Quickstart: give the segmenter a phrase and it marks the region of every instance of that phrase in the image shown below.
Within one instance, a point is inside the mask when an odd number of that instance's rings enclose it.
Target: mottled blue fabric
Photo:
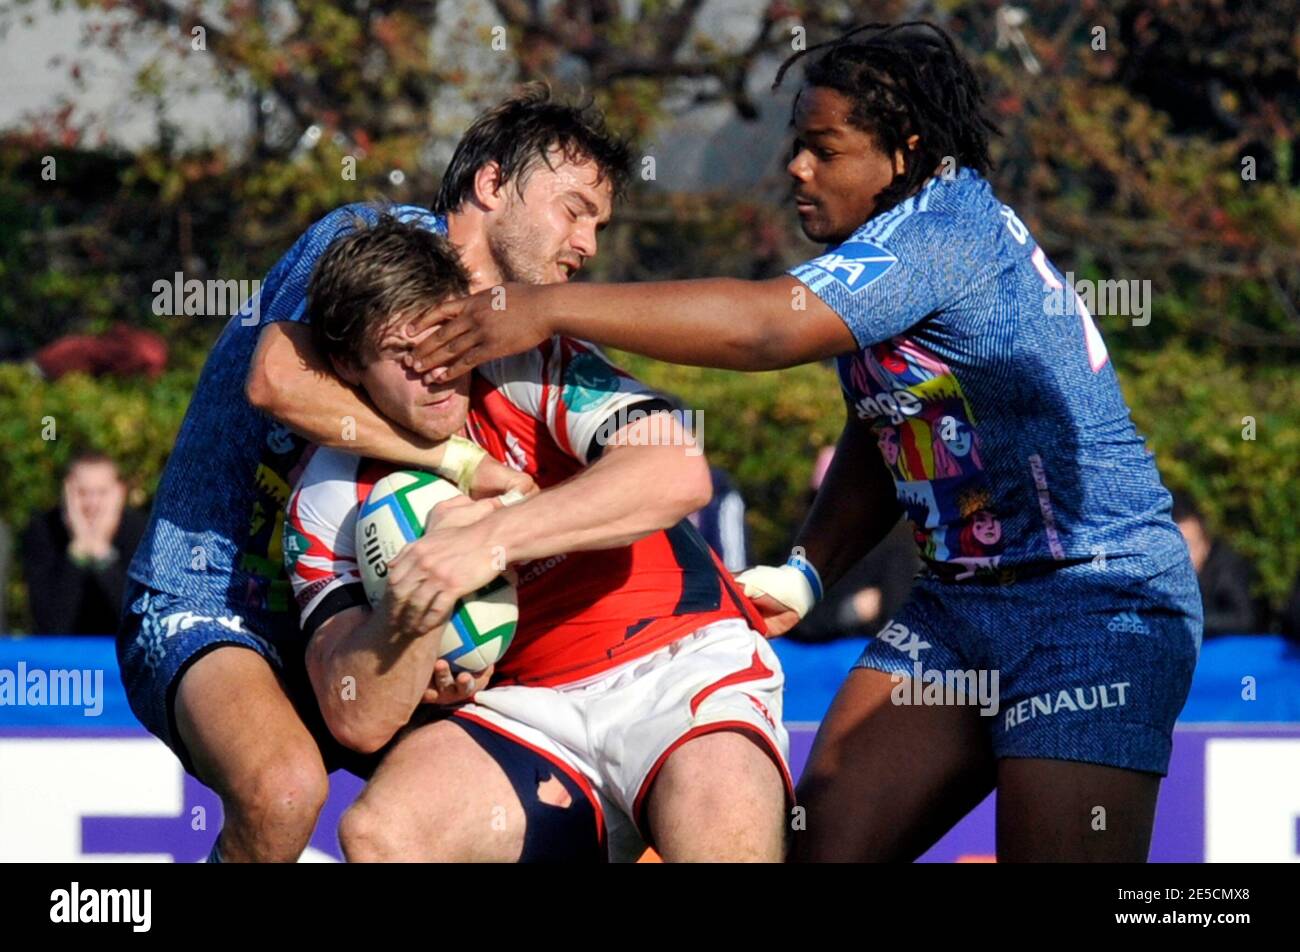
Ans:
[[[246,401],[245,384],[262,325],[280,321],[305,321],[307,285],[317,260],[334,239],[352,228],[357,217],[373,223],[382,208],[359,204],[339,208],[309,227],[261,282],[257,323],[245,323],[253,312],[250,306],[230,320],[208,357],[159,487],[145,536],[130,566],[130,577],[156,591],[187,596],[201,607],[224,606],[255,627],[271,613],[289,611],[292,601],[281,552],[282,515],[306,443]],[[399,218],[419,221],[445,236],[445,220],[415,206],[388,206],[385,210]]]
[[[202,656],[221,646],[237,646],[257,652],[276,673],[286,674],[282,656],[274,642],[289,643],[282,631],[255,631],[244,625],[240,616],[215,603],[204,604],[195,598],[154,591],[131,581],[127,584],[127,611],[116,641],[118,665],[128,702],[138,721],[173,750],[192,773],[193,767],[176,732],[174,714],[175,690],[181,675]]]
[[[953,694],[926,694],[927,684],[982,685],[987,689],[982,716],[975,709],[980,698],[965,693],[965,703],[985,727],[994,757],[1040,758],[1083,762],[1162,774],[1167,773],[1174,724],[1187,699],[1200,647],[1202,620],[1200,603],[1190,562],[1182,561],[1140,577],[1117,571],[1112,564],[1084,563],[1011,584],[943,582],[933,577],[921,577],[904,607],[867,645],[855,667],[875,669],[898,677],[896,704],[963,703]],[[973,672],[975,680],[958,680],[957,672]]]
[[[1130,415],[1094,321],[1010,208],[998,201],[985,179],[969,169],[950,178],[934,177],[917,195],[862,225],[849,239],[790,272],[843,318],[862,349],[838,360],[842,388],[851,412],[872,426],[930,569],[951,581],[1105,558],[1114,570],[1140,576],[1187,560],[1186,548],[1170,516],[1170,499]]]
[[[189,770],[192,766],[175,733],[174,698],[181,674],[208,651],[228,644],[254,650],[287,679],[299,710],[326,750],[330,747],[300,664],[302,648],[281,550],[284,508],[308,444],[283,426],[249,405],[244,386],[262,326],[277,321],[306,321],[306,290],[316,262],[334,239],[354,228],[358,218],[373,224],[382,212],[418,222],[445,236],[445,220],[420,207],[354,204],[337,209],[308,228],[261,282],[258,298],[230,320],[207,359],[160,484],[146,532],[131,564],[116,648],[120,670],[131,708],[143,725],[175,751]]]

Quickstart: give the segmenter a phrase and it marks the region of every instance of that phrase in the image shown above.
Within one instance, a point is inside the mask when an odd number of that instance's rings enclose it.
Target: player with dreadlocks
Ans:
[[[996,198],[987,180],[989,123],[978,79],[945,33],[927,22],[865,26],[806,52],[804,81],[793,107],[794,151],[787,167],[802,231],[828,249],[777,279],[510,288],[503,312],[485,295],[449,304],[408,332],[425,335],[410,358],[415,367],[440,378],[560,332],[679,363],[758,371],[836,356],[848,417],[831,467],[787,565],[752,569],[739,577],[767,612],[770,635],[789,629],[830,585],[876,545],[904,513],[912,523],[925,566],[906,605],[863,651],[823,722],[799,790],[808,820],[792,844],[800,859],[902,860],[917,857],[994,788],[998,793],[997,853],[1002,860],[1145,860],[1160,779],[1167,772],[1173,725],[1186,699],[1201,637],[1201,608],[1187,549],[1170,517],[1170,499],[1130,415],[1093,318],[1013,210]]]

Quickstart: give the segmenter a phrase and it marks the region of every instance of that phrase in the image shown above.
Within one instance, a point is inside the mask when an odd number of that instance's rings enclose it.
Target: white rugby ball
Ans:
[[[388,564],[404,547],[422,536],[431,509],[445,500],[462,494],[453,483],[435,474],[412,470],[391,473],[375,483],[359,512],[356,527],[356,546],[364,590],[372,607],[378,606],[387,588]],[[509,648],[517,627],[518,611],[515,587],[504,577],[499,577],[478,591],[458,601],[441,635],[439,657],[448,661],[454,672],[479,673],[499,660]]]

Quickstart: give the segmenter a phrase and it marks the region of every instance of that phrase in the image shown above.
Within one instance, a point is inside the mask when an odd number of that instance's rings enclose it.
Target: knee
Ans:
[[[340,845],[347,861],[351,863],[408,861],[414,859],[410,852],[412,837],[404,834],[394,817],[382,809],[378,809],[363,797],[348,808],[341,818],[338,831]]]
[[[259,829],[272,829],[295,833],[309,839],[328,795],[328,778],[318,753],[312,750],[278,757],[265,764],[232,791],[233,810]]]

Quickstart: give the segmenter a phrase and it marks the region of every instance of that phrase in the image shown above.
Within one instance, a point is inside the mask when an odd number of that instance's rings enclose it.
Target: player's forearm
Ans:
[[[676,363],[751,371],[781,369],[839,352],[805,332],[800,319],[811,301],[824,306],[792,277],[762,281],[723,279],[615,284],[554,285],[540,290],[548,325],[554,332]]]
[[[308,326],[281,322],[264,328],[250,370],[245,393],[250,403],[313,443],[341,449],[359,455],[427,468],[436,467],[441,462],[445,444],[431,442],[384,418],[360,392],[341,381],[311,347]]]
[[[439,642],[432,634],[411,640],[393,637],[382,616],[368,611],[366,619],[320,644],[313,642],[314,663],[309,665],[315,692],[328,727],[341,744],[365,754],[382,748],[410,719],[431,679]]]
[[[610,449],[593,467],[519,505],[503,508],[484,519],[486,537],[490,546],[500,546],[505,562],[524,562],[564,553],[614,548],[632,543],[653,532],[672,526],[707,503],[712,493],[707,464],[701,455],[689,456],[684,446],[621,446]]]
[[[892,479],[867,428],[855,422],[845,427],[834,458],[807,518],[796,538],[796,546],[801,547],[807,559],[818,571],[825,591],[877,545],[890,532],[902,514],[894,492]]]

